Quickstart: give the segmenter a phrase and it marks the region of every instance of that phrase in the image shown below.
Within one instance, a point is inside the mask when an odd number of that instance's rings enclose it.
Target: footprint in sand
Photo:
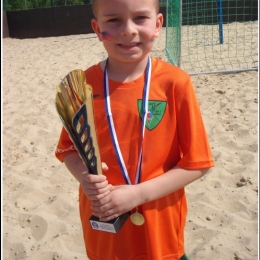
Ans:
[[[48,224],[43,218],[37,215],[23,214],[21,215],[20,216],[19,221],[20,225],[24,228],[28,227],[31,229],[31,233],[34,239],[37,241],[41,240],[47,232]]]

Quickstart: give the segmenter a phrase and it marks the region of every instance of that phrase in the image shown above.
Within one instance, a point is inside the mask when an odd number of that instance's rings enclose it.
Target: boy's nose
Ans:
[[[135,35],[137,34],[137,30],[134,22],[130,20],[129,20],[125,21],[125,22],[122,27],[121,35],[124,36]]]

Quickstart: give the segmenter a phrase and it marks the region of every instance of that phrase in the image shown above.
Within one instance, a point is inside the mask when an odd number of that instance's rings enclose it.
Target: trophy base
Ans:
[[[108,232],[113,233],[118,233],[121,228],[127,219],[130,215],[130,213],[124,213],[118,217],[106,222],[100,221],[98,217],[92,215],[89,220],[90,220],[91,227],[96,230]]]

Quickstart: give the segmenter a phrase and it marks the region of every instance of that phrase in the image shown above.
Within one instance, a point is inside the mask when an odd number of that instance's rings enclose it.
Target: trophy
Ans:
[[[92,87],[87,83],[84,71],[80,70],[74,70],[67,75],[56,88],[57,93],[55,102],[57,111],[61,120],[85,166],[90,174],[102,174],[101,162],[97,138],[94,120],[93,107],[93,98]],[[92,215],[89,220],[92,228],[97,230],[115,233],[119,231],[129,216],[129,213],[125,213],[112,220],[106,222],[100,221],[98,217]]]

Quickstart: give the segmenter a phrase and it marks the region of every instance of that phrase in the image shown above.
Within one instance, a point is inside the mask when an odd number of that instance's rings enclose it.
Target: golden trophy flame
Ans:
[[[86,83],[86,79],[84,71],[80,70],[74,70],[67,75],[56,88],[57,93],[55,102],[57,110],[61,120],[73,143],[89,172],[93,174],[102,174],[101,162],[100,157],[95,126],[93,112],[93,98],[92,87]]]

